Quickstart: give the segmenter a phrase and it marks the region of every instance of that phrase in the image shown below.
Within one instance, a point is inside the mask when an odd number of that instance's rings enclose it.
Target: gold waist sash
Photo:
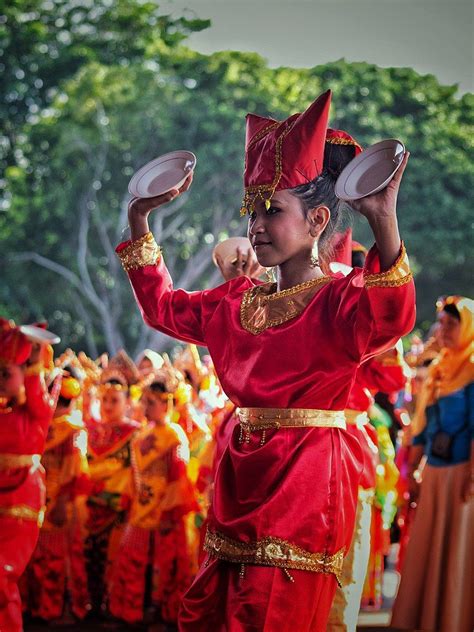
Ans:
[[[351,409],[347,409],[343,412],[345,412],[345,416],[347,424],[352,425],[366,425],[369,421],[368,415],[366,411],[355,410]]]
[[[32,508],[26,505],[15,505],[17,506],[4,507],[0,506],[0,517],[3,516],[9,517],[21,520],[26,520],[36,522],[40,528],[43,523],[45,511],[44,509],[38,510]]]
[[[250,543],[244,543],[227,537],[220,533],[207,530],[204,544],[204,548],[210,555],[222,560],[240,564],[243,568],[246,564],[277,567],[282,568],[286,573],[288,569],[302,570],[328,574],[334,574],[340,585],[344,554],[343,548],[334,554],[312,553],[287,541],[270,536]],[[292,580],[291,576],[287,573],[288,577]]]
[[[5,470],[25,467],[29,467],[33,465],[37,467],[40,465],[41,459],[41,455],[37,454],[23,455],[16,454],[0,453],[0,470]]]
[[[262,445],[265,441],[265,431],[268,429],[277,429],[285,427],[298,428],[317,427],[346,429],[346,424],[344,411],[290,408],[289,409],[279,408],[238,408],[237,414],[240,421],[241,433],[240,440],[244,441],[244,433],[246,442],[250,442],[250,433],[257,431],[262,431]]]

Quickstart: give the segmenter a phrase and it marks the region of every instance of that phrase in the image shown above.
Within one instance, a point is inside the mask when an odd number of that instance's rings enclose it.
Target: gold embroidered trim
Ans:
[[[327,137],[325,142],[330,144],[341,145],[348,145],[353,146],[359,148],[362,152],[362,148],[356,141],[343,138],[334,137],[329,139]]]
[[[365,287],[397,287],[408,283],[412,280],[413,276],[410,270],[409,262],[405,247],[402,241],[401,253],[390,269],[384,272],[375,274],[364,274],[364,281]]]
[[[334,574],[340,585],[344,554],[344,548],[332,555],[321,553],[312,553],[285,540],[270,536],[261,539],[250,543],[244,543],[227,537],[220,533],[207,530],[204,544],[204,548],[209,554],[222,560],[243,565],[247,564],[278,567],[284,569],[304,570],[319,573]]]
[[[0,471],[5,470],[18,468],[25,467],[29,467],[33,465],[39,465],[41,460],[41,455],[37,454],[29,455],[21,455],[4,453],[0,455]]]
[[[347,424],[352,425],[366,425],[369,421],[368,415],[366,411],[363,411],[351,409],[346,409],[344,411]]]
[[[237,413],[241,425],[246,432],[251,432],[269,428],[292,427],[314,427],[337,428],[346,429],[346,419],[344,411],[290,408],[238,408]]]
[[[297,118],[282,133],[276,141],[275,154],[275,175],[272,184],[257,185],[246,187],[240,213],[243,217],[248,211],[253,209],[255,202],[255,198],[259,197],[268,204],[281,178],[282,170],[282,144],[284,139],[289,133],[295,125]],[[271,129],[266,128],[266,134]],[[269,193],[266,197],[262,194]],[[262,132],[262,137],[264,132],[265,128]],[[275,122],[279,125],[281,123]]]
[[[257,142],[262,138],[275,129],[280,125],[280,121],[275,121],[265,127],[254,135],[250,140],[247,147],[247,151],[249,149]]]
[[[296,307],[292,301],[288,301],[288,309],[284,315],[273,318],[268,318],[263,324],[258,326],[253,324],[251,320],[252,315],[251,311],[256,301],[259,306],[264,306],[273,301],[291,296],[314,287],[325,284],[331,281],[333,277],[325,276],[307,281],[282,291],[276,292],[276,283],[260,285],[251,288],[243,293],[240,310],[240,320],[243,328],[256,336],[267,328],[282,324],[295,317],[301,313],[305,306]]]
[[[17,505],[10,507],[0,507],[0,516],[5,516],[23,520],[29,520],[37,522],[40,527],[42,526],[44,518],[45,509],[36,510],[26,505]]]
[[[37,363],[27,366],[27,367],[24,372],[25,376],[34,376],[41,375],[44,371],[44,367],[42,363],[41,362],[37,362]]]
[[[374,500],[375,496],[375,490],[372,488],[365,489],[359,486],[358,491],[358,500],[363,503],[367,503],[372,504]]]
[[[159,260],[161,256],[161,249],[156,243],[152,233],[148,232],[140,238],[132,242],[121,251],[117,253],[121,261],[123,267],[126,272],[150,265],[155,265]]]

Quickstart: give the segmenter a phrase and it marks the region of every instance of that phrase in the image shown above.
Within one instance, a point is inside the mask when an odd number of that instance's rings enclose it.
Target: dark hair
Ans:
[[[360,250],[356,250],[358,251],[352,251],[351,262],[352,267],[364,267],[365,262],[366,258],[366,253]]]
[[[150,384],[148,388],[153,392],[156,393],[168,393],[168,392],[164,383],[160,381],[155,381]]]
[[[444,304],[443,311],[454,317],[458,320],[460,321],[461,317],[459,312],[455,304],[451,303],[449,303],[445,305]]]
[[[338,177],[344,168],[355,155],[355,147],[351,145],[341,145],[326,143],[322,173],[313,180],[290,190],[302,203],[305,216],[312,209],[320,205],[328,206],[330,213],[330,221],[321,235],[319,241],[320,256],[327,265],[331,259],[332,253],[331,243],[334,233],[339,231],[343,220],[343,210],[348,207],[347,203],[339,199],[335,194],[335,184]]]
[[[57,402],[57,406],[65,407],[69,407],[71,404],[73,400],[71,397],[71,399],[61,396],[59,396]]]

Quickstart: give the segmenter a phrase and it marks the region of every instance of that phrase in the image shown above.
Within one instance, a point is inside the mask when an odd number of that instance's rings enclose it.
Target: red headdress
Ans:
[[[353,146],[355,149],[355,156],[361,153],[362,149],[361,145],[351,136],[345,131],[328,128],[326,136],[326,144]]]
[[[327,124],[331,100],[331,91],[328,90],[317,98],[303,113],[296,113],[284,121],[248,114],[246,134],[244,181],[245,193],[241,211],[241,215],[252,209],[258,197],[268,206],[275,191],[293,188],[314,180],[323,170],[324,155],[327,145],[354,145],[356,155],[362,151],[361,147],[347,132],[327,128]]]
[[[7,364],[13,364],[20,365],[26,362],[31,353],[32,348],[32,344],[27,338],[13,322],[1,318],[0,327],[0,363]]]
[[[320,95],[303,113],[296,113],[284,121],[248,114],[246,136],[244,182],[245,193],[241,213],[243,215],[254,206],[256,198],[264,200],[267,205],[275,191],[293,188],[311,181],[322,172],[327,124],[331,99],[331,90]]]

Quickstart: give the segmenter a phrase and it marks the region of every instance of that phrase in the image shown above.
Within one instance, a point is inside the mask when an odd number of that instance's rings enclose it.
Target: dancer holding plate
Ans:
[[[176,291],[148,226],[148,213],[190,188],[192,175],[181,188],[152,199],[133,198],[128,209],[132,241],[121,244],[116,250],[129,277],[143,317],[149,325],[180,340],[207,346],[224,390],[239,409],[239,422],[218,467],[205,545],[208,556],[183,601],[179,630],[325,630],[328,614],[353,531],[362,456],[357,440],[346,432],[344,409],[359,363],[391,347],[399,337],[411,331],[415,313],[413,280],[397,227],[396,198],[408,156],[388,187],[379,193],[355,202],[353,206],[369,220],[376,242],[364,266],[345,277],[327,276],[328,247],[343,206],[334,193],[335,179],[361,148],[347,133],[327,129],[331,92],[320,96],[303,114],[295,114],[282,122],[253,115],[247,117],[244,213],[248,214],[248,235],[261,266],[277,268],[277,283],[261,283],[242,275],[216,288],[199,292]]]

